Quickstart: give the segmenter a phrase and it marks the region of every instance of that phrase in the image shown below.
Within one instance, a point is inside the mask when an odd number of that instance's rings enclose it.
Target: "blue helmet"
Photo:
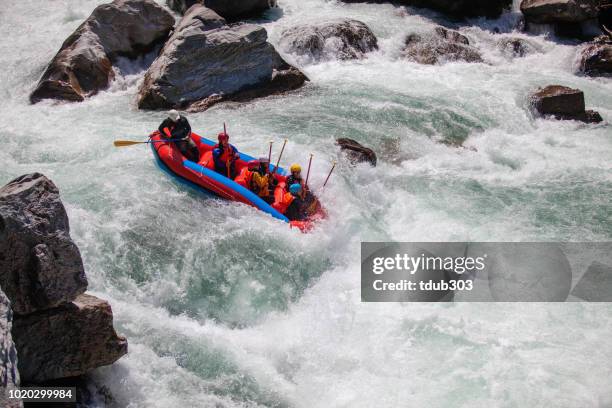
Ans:
[[[293,184],[289,187],[289,191],[292,195],[296,195],[302,192],[302,187],[300,184],[296,183],[294,184]]]

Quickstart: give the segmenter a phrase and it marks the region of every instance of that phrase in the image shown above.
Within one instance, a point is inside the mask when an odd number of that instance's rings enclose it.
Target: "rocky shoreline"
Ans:
[[[79,249],[70,237],[69,221],[57,188],[51,180],[37,172],[16,178],[0,189],[0,329],[3,333],[0,349],[0,372],[4,387],[0,400],[4,406],[22,406],[16,403],[9,404],[6,393],[21,383],[36,384],[81,376],[98,367],[111,364],[127,353],[127,340],[115,332],[111,307],[108,302],[86,293],[87,281]]]
[[[115,0],[111,3],[98,6],[86,20],[65,42],[46,70],[30,97],[33,104],[45,99],[81,101],[108,87],[115,75],[114,64],[118,57],[137,58],[147,53],[155,52],[157,57],[147,70],[137,96],[137,108],[148,110],[175,108],[201,112],[221,102],[247,102],[255,99],[295,91],[310,81],[298,67],[290,65],[268,41],[266,29],[258,25],[244,22],[244,18],[256,16],[277,5],[273,0],[167,0],[168,10],[152,0]],[[612,39],[609,28],[611,3],[606,0],[557,0],[553,3],[542,0],[522,0],[520,9],[528,31],[533,25],[550,24],[561,35],[590,40],[576,46],[577,58],[580,62],[576,74],[590,76],[612,76]],[[298,25],[286,30],[281,34],[279,49],[299,60],[316,63],[322,60],[367,58],[367,54],[378,49],[378,39],[365,23],[351,19],[334,19],[327,21]],[[481,52],[466,35],[439,25],[430,34],[414,33],[407,36],[398,55],[413,63],[433,65],[456,61],[471,63],[487,63]],[[497,18],[512,5],[510,0],[403,0],[392,3],[420,8],[429,8],[457,20],[475,17]],[[511,58],[523,57],[534,51],[526,39],[503,36],[498,42],[500,49]],[[582,116],[574,117],[552,114],[553,118],[583,120]],[[170,10],[181,14],[177,23]],[[364,2],[360,0],[342,0],[346,3]],[[591,33],[598,31],[600,37],[587,36]],[[388,3],[381,0],[374,3]]]

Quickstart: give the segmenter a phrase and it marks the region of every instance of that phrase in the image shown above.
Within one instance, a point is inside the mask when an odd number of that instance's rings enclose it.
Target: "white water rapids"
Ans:
[[[598,110],[606,121],[612,121],[612,80],[575,76],[577,48],[567,41],[510,32],[517,16],[509,12],[497,21],[476,20],[458,28],[482,51],[487,64],[452,63],[441,66],[421,66],[398,57],[406,33],[430,30],[437,21],[450,24],[434,13],[388,5],[338,3],[324,0],[279,0],[280,9],[268,12],[264,24],[274,45],[282,30],[298,23],[348,16],[366,22],[379,38],[380,50],[359,61],[305,63],[284,55],[307,73],[312,82],[298,92],[237,106],[218,106],[206,112],[188,115],[194,130],[212,137],[226,120],[233,142],[243,151],[257,156],[266,152],[268,140],[289,138],[284,163],[307,162],[309,151],[315,154],[311,185],[320,185],[338,153],[333,140],[341,136],[355,139],[379,152],[379,166],[341,164],[321,198],[331,215],[314,233],[303,235],[252,208],[194,194],[158,170],[148,147],[113,148],[113,139],[143,139],[161,122],[165,113],[136,110],[135,97],[147,61],[125,63],[111,88],[82,103],[29,105],[28,98],[45,67],[66,38],[101,0],[3,1],[0,10],[0,53],[3,65],[0,80],[0,185],[26,172],[40,171],[57,183],[69,213],[73,237],[82,251],[92,292],[112,302],[117,330],[129,338],[129,354],[112,366],[98,370],[93,377],[97,388],[108,387],[113,399],[98,398],[98,406],[123,407],[607,407],[612,406],[612,306],[605,304],[361,304],[360,299],[359,253],[361,241],[606,241],[612,238],[612,134],[610,126],[533,119],[527,111],[527,95],[540,85],[559,84],[584,89],[588,108]],[[495,44],[506,35],[528,39],[535,51],[524,58],[510,59]],[[463,149],[438,142],[465,140]]]

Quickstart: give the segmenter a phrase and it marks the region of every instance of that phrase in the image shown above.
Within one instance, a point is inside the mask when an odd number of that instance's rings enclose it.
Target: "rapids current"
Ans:
[[[0,11],[0,53],[3,57],[0,97],[0,185],[23,173],[41,171],[58,185],[70,216],[72,235],[82,251],[92,292],[112,302],[117,330],[129,338],[130,355],[94,374],[95,384],[113,391],[108,406],[150,407],[191,406],[254,407],[324,407],[423,406],[508,407],[541,406],[591,407],[612,405],[612,306],[601,304],[368,304],[360,303],[359,250],[361,241],[606,241],[612,238],[612,138],[609,126],[533,119],[527,110],[527,94],[536,87],[555,83],[584,89],[588,107],[599,111],[607,122],[612,120],[612,81],[575,76],[576,48],[572,42],[512,32],[517,16],[511,12],[494,21],[476,19],[457,27],[481,50],[489,64],[418,65],[401,59],[398,52],[406,33],[430,30],[437,21],[453,26],[436,13],[388,5],[346,4],[322,0],[279,0],[279,9],[268,12],[262,21],[275,45],[284,27],[332,17],[352,17],[366,22],[379,38],[380,49],[363,60],[312,63],[284,55],[307,73],[312,82],[297,92],[240,105],[217,106],[206,112],[188,115],[194,130],[210,137],[227,121],[232,140],[243,152],[264,155],[269,139],[289,138],[284,163],[307,161],[309,151],[315,154],[311,185],[320,185],[338,153],[333,140],[341,136],[355,139],[379,152],[379,166],[348,167],[343,161],[321,197],[331,217],[306,236],[247,206],[224,202],[189,191],[157,169],[148,147],[113,148],[113,139],[145,138],[161,121],[165,113],[137,111],[134,98],[148,60],[121,63],[112,87],[82,103],[29,105],[28,94],[64,40],[102,0],[17,1],[4,1]],[[511,59],[496,46],[499,38],[516,35],[529,41],[534,51],[524,58]],[[463,143],[463,149],[440,142]]]

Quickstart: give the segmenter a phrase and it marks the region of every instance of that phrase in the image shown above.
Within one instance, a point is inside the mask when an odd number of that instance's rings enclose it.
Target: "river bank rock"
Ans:
[[[585,101],[584,94],[581,90],[557,85],[552,85],[544,88],[540,89],[532,95],[531,101],[534,112],[542,116],[551,116],[560,120],[576,120],[588,123],[598,123],[603,120],[599,113],[591,110],[585,110]]]
[[[168,6],[173,10],[183,14],[194,4],[200,4],[213,10],[221,16],[227,19],[232,20],[240,17],[251,16],[255,15],[272,7],[276,7],[276,0],[167,0]]]
[[[346,155],[349,160],[352,164],[356,164],[362,162],[368,162],[373,166],[377,166],[377,156],[373,150],[362,145],[356,141],[352,139],[346,138],[340,138],[335,142]]]
[[[41,174],[33,173],[18,177],[0,189],[0,286],[10,301],[13,314],[12,333],[18,357],[17,364],[22,382],[38,382],[83,374],[96,367],[114,362],[127,351],[127,341],[115,333],[112,323],[112,312],[107,302],[83,293],[88,287],[79,250],[70,237],[68,217],[59,196],[59,191],[53,182]]]
[[[478,62],[483,62],[482,56],[478,50],[470,45],[469,39],[456,31],[446,29],[442,27],[436,27],[433,33],[429,35],[416,34],[412,34],[407,37],[405,41],[405,47],[402,52],[403,56],[418,63],[432,65],[453,61]]]
[[[111,308],[108,302],[87,294],[81,294],[73,301],[54,308],[19,317],[14,321],[13,332],[19,356],[19,370],[23,379],[33,382],[40,382],[54,379],[81,375],[97,367],[111,364],[127,353],[127,340],[117,335],[113,327],[113,317]]]
[[[86,290],[87,282],[79,249],[70,237],[67,213],[60,199],[59,192],[54,183],[40,173],[34,173],[19,177],[0,189],[0,272],[0,286],[11,300],[13,312],[20,314],[25,314],[53,307],[73,299]]]
[[[530,29],[535,25],[547,24],[551,25],[556,35],[562,37],[574,38],[584,40],[589,40],[600,33],[597,22],[599,11],[600,0],[523,0],[520,7],[525,19],[527,28]]]
[[[13,408],[19,408],[23,407],[22,401],[9,400],[9,392],[18,388],[20,384],[20,378],[17,363],[17,352],[13,341],[11,332],[13,323],[13,314],[10,305],[10,301],[0,289],[0,407]]]
[[[187,107],[205,109],[219,102],[237,100],[243,101],[296,89],[303,85],[307,79],[305,75],[284,61],[271,44],[267,42],[267,31],[262,27],[251,24],[215,27],[202,20],[201,16],[209,16],[211,11],[203,6],[195,4],[181,21],[157,58],[146,73],[138,95],[138,108],[145,109],[183,108]]]
[[[345,60],[362,58],[366,53],[378,49],[378,42],[376,37],[365,23],[351,19],[336,19],[312,24],[306,24],[293,27],[286,30],[281,34],[280,46],[285,52],[312,59],[316,61],[324,59],[335,59]]]
[[[527,22],[540,24],[563,23],[578,23],[597,18],[599,11],[598,7],[600,2],[599,0],[522,0],[520,7],[521,11],[525,17]]]
[[[602,36],[585,45],[580,52],[580,65],[579,69],[581,73],[591,76],[612,76],[612,37]]]
[[[107,87],[114,76],[112,65],[116,58],[120,56],[134,58],[152,50],[166,39],[174,24],[174,19],[171,14],[153,0],[116,0],[111,3],[98,6],[87,19],[65,41],[43,74],[36,88],[30,96],[31,103],[36,103],[44,99],[56,99],[70,101],[81,101]]]
[[[346,3],[361,3],[366,2],[389,3],[396,3],[423,8],[427,8],[444,13],[452,17],[461,19],[471,17],[485,17],[494,18],[499,17],[504,10],[510,8],[512,4],[512,0],[373,0],[340,0]]]

